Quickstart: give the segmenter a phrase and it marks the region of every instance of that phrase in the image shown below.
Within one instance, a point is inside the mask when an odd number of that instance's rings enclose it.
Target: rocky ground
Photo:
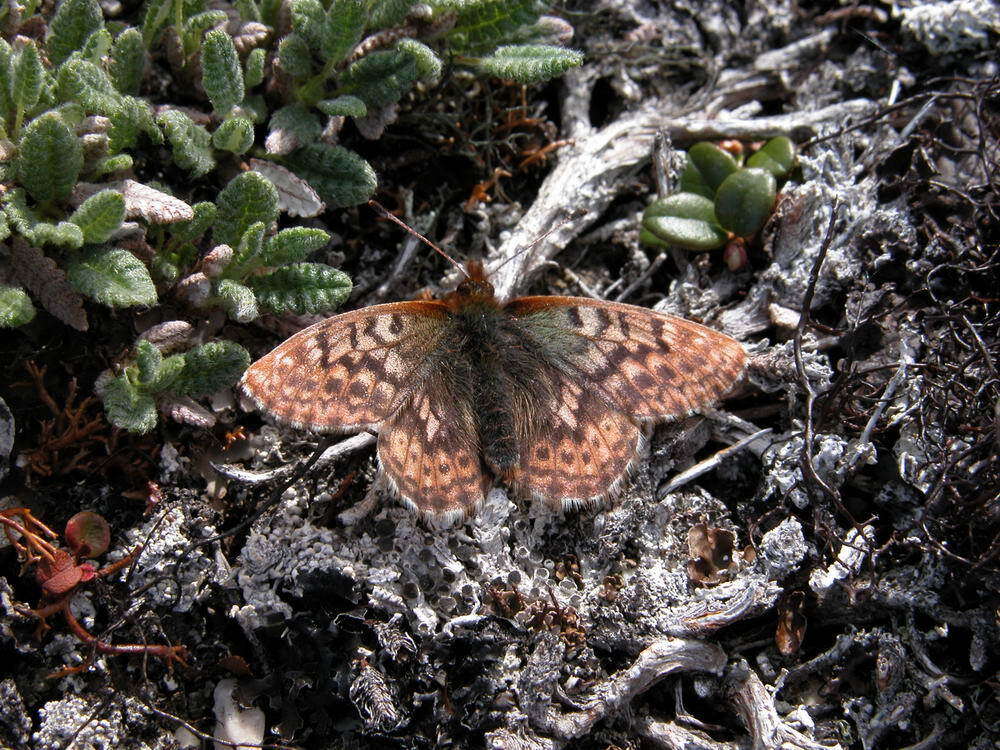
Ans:
[[[188,663],[168,668],[157,655],[92,654],[58,619],[40,641],[20,608],[37,602],[37,586],[20,575],[12,549],[0,549],[0,745],[41,748],[192,748],[213,737],[270,747],[342,748],[993,748],[1000,737],[998,604],[1000,600],[1000,245],[1000,76],[995,55],[1000,12],[991,2],[899,3],[804,10],[796,3],[608,3],[565,8],[587,63],[529,99],[544,142],[566,141],[543,166],[514,175],[490,202],[461,211],[469,186],[460,182],[438,206],[441,242],[486,257],[500,291],[589,295],[649,306],[705,322],[743,341],[751,358],[745,383],[717,410],[657,429],[633,483],[614,506],[551,516],[495,489],[478,515],[455,527],[437,528],[375,492],[371,435],[331,441],[309,470],[294,471],[316,449],[316,438],[273,428],[225,394],[215,400],[230,440],[172,428],[120,450],[156,458],[111,478],[95,471],[62,483],[29,472],[36,429],[1,413],[2,448],[12,455],[6,503],[46,509],[53,522],[85,507],[103,512],[113,526],[113,560],[142,543],[141,556],[73,599],[77,619],[106,642],[184,645]],[[716,255],[648,251],[638,244],[639,216],[657,190],[650,160],[658,132],[668,179],[676,176],[676,152],[698,141],[790,135],[799,146],[800,169],[782,192],[774,216],[733,271]],[[447,286],[443,264],[405,239],[399,246],[340,249],[358,287],[351,306],[410,297],[426,284]],[[369,156],[384,182],[410,188],[418,205],[444,170],[419,176],[389,149]],[[54,680],[47,674],[92,656],[92,668]],[[260,355],[279,339],[259,329],[249,345]]]

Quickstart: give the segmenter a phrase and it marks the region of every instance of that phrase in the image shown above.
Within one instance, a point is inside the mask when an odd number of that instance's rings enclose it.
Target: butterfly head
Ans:
[[[466,269],[467,277],[461,282],[451,296],[467,301],[482,301],[486,302],[494,300],[495,294],[494,288],[488,279],[483,264],[479,261],[468,261]]]

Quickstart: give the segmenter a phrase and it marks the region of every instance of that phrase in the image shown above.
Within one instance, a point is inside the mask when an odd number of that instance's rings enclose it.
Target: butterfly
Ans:
[[[377,431],[377,461],[390,488],[405,504],[433,517],[460,518],[475,510],[495,482],[554,507],[571,507],[607,499],[622,489],[644,448],[648,424],[685,416],[729,393],[743,372],[746,355],[740,342],[700,324],[640,307],[592,299],[561,296],[528,296],[500,303],[481,263],[469,262],[466,279],[442,298],[375,305],[328,318],[295,334],[249,367],[241,381],[241,390],[257,407],[280,423],[317,432]]]

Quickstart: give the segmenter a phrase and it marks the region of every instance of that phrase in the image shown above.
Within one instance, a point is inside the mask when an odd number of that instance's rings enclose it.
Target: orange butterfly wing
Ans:
[[[261,409],[282,423],[319,432],[347,432],[375,428],[405,403],[411,392],[427,378],[433,362],[432,355],[445,332],[447,313],[443,304],[432,301],[414,301],[373,306],[331,317],[300,331],[250,366],[240,382],[241,390]]]
[[[732,389],[745,367],[746,353],[739,342],[726,335],[691,321],[635,306],[582,298],[544,296],[513,299],[503,310],[521,323],[546,351],[553,364],[562,371],[599,391],[611,405],[639,421],[658,421],[686,415],[719,399]]]
[[[627,477],[643,444],[641,424],[681,417],[716,400],[731,390],[745,368],[745,351],[739,342],[714,330],[680,318],[628,305],[571,297],[528,297],[512,300],[503,310],[518,321],[552,368],[555,387],[548,388],[551,402],[539,405],[538,424],[520,431],[528,436],[520,450],[521,462],[514,482],[524,490],[553,504],[572,505],[594,501],[614,493]]]
[[[482,466],[474,419],[469,409],[470,405],[444,391],[442,382],[429,380],[424,387],[413,394],[408,402],[386,421],[379,433],[378,448],[379,462],[393,490],[406,503],[417,510],[441,517],[461,517],[473,511],[481,502],[492,483]]]

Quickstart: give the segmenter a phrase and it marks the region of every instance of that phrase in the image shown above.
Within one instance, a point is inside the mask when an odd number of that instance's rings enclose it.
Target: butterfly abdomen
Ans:
[[[511,403],[512,394],[516,387],[508,370],[503,343],[499,339],[497,309],[493,306],[474,305],[459,312],[456,318],[457,327],[461,334],[463,342],[459,356],[468,366],[466,377],[475,409],[477,430],[483,458],[495,475],[506,479],[519,461],[518,445]]]

